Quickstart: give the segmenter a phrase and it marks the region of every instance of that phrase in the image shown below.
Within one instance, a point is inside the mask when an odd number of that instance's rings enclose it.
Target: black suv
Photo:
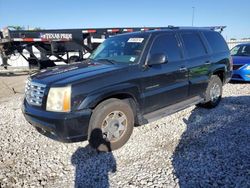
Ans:
[[[232,72],[232,64],[229,50],[225,41],[219,33],[208,29],[194,28],[174,28],[158,31],[150,31],[124,34],[111,37],[104,41],[86,61],[66,66],[56,67],[31,76],[27,81],[23,110],[26,120],[31,124],[41,133],[47,136],[63,142],[71,142],[89,140],[90,145],[100,151],[111,151],[119,148],[127,142],[132,132],[134,125],[142,125],[193,105],[211,108],[217,106],[221,99],[222,93],[222,86],[230,80]]]

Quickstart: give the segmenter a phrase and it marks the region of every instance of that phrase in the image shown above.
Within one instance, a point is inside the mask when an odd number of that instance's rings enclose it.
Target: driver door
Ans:
[[[188,88],[189,84],[188,79],[188,72],[186,68],[186,63],[183,57],[179,42],[177,40],[175,33],[171,32],[172,33],[157,35],[155,38],[149,52],[149,59],[152,55],[160,53],[164,53],[167,58],[167,62],[162,64],[158,64],[152,65],[145,71],[142,81],[142,89],[144,101],[144,113],[148,113],[162,108],[175,103],[185,100],[188,96]]]

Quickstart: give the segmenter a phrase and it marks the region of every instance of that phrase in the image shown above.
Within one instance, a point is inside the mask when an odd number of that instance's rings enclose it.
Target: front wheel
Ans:
[[[207,102],[197,105],[206,108],[213,108],[217,106],[220,102],[222,97],[222,82],[220,78],[216,75],[212,75],[209,82],[208,86],[205,93],[205,101]]]
[[[130,137],[132,133],[134,125],[134,116],[133,111],[130,106],[129,103],[123,100],[115,99],[108,99],[97,106],[94,110],[90,120],[89,140],[90,146],[91,146],[99,151],[110,151],[118,149],[126,143]]]

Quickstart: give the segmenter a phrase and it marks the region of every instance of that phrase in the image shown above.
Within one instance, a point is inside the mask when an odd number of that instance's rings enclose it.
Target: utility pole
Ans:
[[[192,26],[194,26],[194,22],[195,14],[195,7],[192,7]]]

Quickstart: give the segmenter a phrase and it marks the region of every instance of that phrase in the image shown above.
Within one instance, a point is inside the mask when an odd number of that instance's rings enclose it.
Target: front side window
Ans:
[[[250,45],[240,45],[242,46],[237,46],[232,49],[231,51],[231,55],[234,56],[250,56]]]
[[[176,38],[174,34],[164,34],[166,35],[161,35],[157,37],[154,41],[154,42],[150,51],[150,55],[161,53],[165,54],[169,62],[174,61],[182,60],[181,59],[181,52],[177,42]]]
[[[206,54],[206,50],[204,46],[198,33],[185,33],[181,34],[187,54],[189,58],[193,58],[201,56]]]
[[[141,55],[148,37],[148,35],[143,34],[139,34],[137,35],[123,35],[119,36],[111,37],[107,39],[94,51],[90,57],[90,59],[95,60],[107,60],[119,63],[126,63],[130,64],[133,63],[137,63]]]

